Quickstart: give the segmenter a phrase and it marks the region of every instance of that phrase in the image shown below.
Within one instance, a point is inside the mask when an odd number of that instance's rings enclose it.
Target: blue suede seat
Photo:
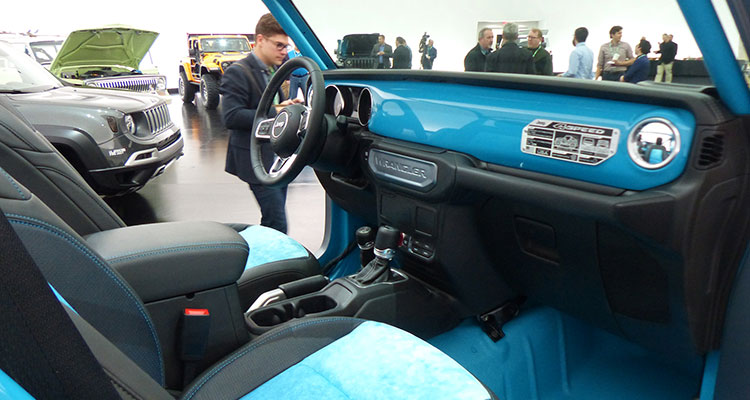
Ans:
[[[491,399],[486,388],[454,360],[415,336],[386,324],[349,318],[325,318],[298,321],[268,333],[233,354],[197,379],[193,386],[185,390],[184,399],[235,398],[258,400],[263,399],[431,399]],[[260,371],[256,376],[246,377],[246,371]]]
[[[235,228],[248,245],[248,256],[244,271],[238,281],[238,288],[242,308],[246,309],[264,292],[275,289],[281,284],[323,273],[316,257],[297,241],[290,237],[274,229],[259,225],[253,225],[239,229]]]
[[[308,250],[297,241],[282,233],[274,229],[259,225],[252,225],[239,232],[239,233],[247,243],[249,247],[248,259],[245,268],[247,270],[258,266],[264,264],[299,258],[303,258],[308,256]]]

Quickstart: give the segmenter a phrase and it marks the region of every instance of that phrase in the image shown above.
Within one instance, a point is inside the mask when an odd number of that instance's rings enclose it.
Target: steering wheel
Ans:
[[[285,62],[275,73],[266,88],[257,107],[253,132],[250,144],[252,170],[259,182],[267,186],[278,187],[289,184],[302,170],[304,166],[314,161],[320,150],[325,139],[324,130],[322,126],[325,106],[324,81],[322,72],[316,63],[308,57],[294,57]],[[301,67],[309,71],[311,91],[307,91],[307,105],[295,104],[286,107],[273,117],[269,117],[272,102],[284,80],[295,70]],[[274,153],[273,162],[267,171],[264,165],[261,150],[263,144],[269,142]]]

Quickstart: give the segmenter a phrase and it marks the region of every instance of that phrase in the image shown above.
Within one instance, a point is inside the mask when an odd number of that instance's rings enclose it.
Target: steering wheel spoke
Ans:
[[[274,122],[274,118],[269,118],[271,119],[266,119],[257,124],[256,129],[254,133],[254,137],[262,141],[269,141],[271,138],[271,132]]]
[[[310,107],[306,106],[305,105],[305,110],[302,115],[301,117],[300,126],[298,132],[298,136],[302,139],[304,138],[308,128],[309,122],[310,117],[312,109]]]
[[[274,155],[274,159],[272,164],[268,172],[268,176],[274,177],[278,176],[286,172],[290,168],[297,156],[297,152],[288,157],[281,157],[277,155]]]

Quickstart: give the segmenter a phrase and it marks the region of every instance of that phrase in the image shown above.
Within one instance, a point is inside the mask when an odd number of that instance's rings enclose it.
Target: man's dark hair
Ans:
[[[574,37],[578,43],[583,43],[587,40],[588,34],[588,29],[584,27],[580,27],[576,29],[574,33]]]
[[[650,42],[645,39],[641,39],[640,43],[639,41],[639,46],[642,54],[648,54],[650,51],[652,46],[651,46]]]
[[[609,33],[610,37],[612,37],[617,33],[623,30],[622,26],[614,26],[610,29]]]
[[[401,44],[405,45],[406,43],[405,39],[399,36],[396,38],[396,42],[397,44]]]
[[[286,33],[276,20],[271,13],[267,13],[262,16],[259,20],[255,28],[255,34],[258,35],[259,34],[265,36],[282,35],[286,35]]]

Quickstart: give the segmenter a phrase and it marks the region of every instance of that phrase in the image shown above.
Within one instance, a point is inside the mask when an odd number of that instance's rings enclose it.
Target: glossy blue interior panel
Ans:
[[[669,183],[681,175],[687,162],[695,128],[695,118],[688,110],[651,105],[557,94],[442,83],[406,81],[342,81],[328,80],[326,84],[338,84],[369,87],[372,95],[372,114],[369,124],[370,131],[386,137],[434,146],[467,154],[490,163],[631,190],[644,190]],[[617,152],[613,157],[596,166],[587,165],[526,154],[521,151],[522,129],[536,119],[542,119],[618,129],[620,134]],[[671,121],[681,133],[681,148],[674,161],[661,169],[650,170],[637,166],[629,157],[626,144],[628,133],[642,120],[658,116]]]

